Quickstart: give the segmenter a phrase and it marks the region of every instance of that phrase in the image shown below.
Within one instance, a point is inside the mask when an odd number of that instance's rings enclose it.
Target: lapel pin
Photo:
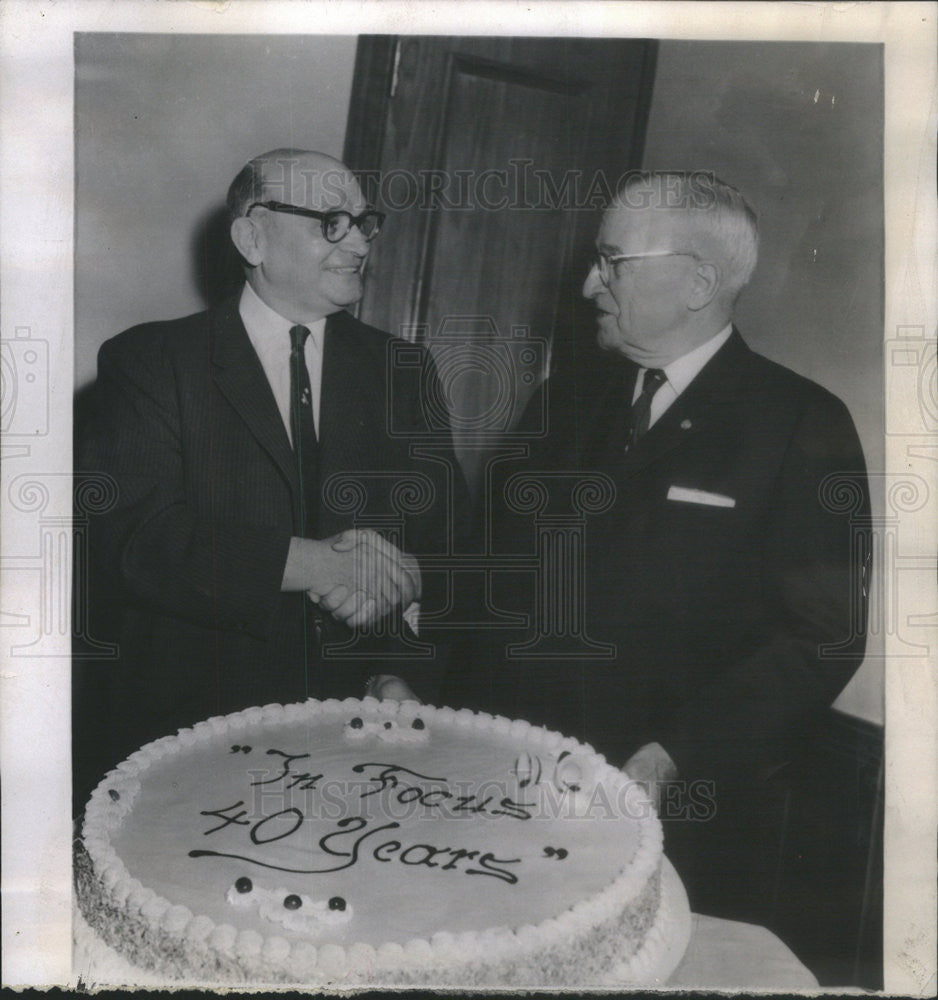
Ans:
[[[680,426],[682,430],[687,430],[691,429],[692,425],[692,421],[689,419],[685,419],[681,422]]]

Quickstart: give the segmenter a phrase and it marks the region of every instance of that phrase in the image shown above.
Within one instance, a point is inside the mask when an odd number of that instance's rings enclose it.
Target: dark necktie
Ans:
[[[303,537],[314,537],[318,518],[318,447],[313,410],[312,389],[304,352],[305,342],[311,331],[306,327],[298,324],[290,329],[291,345],[290,370],[291,375],[290,422],[294,450],[297,459],[301,494],[301,513],[300,532]]]
[[[632,405],[630,413],[630,429],[628,447],[632,447],[648,431],[650,420],[650,410],[653,397],[660,387],[668,380],[663,370],[657,369],[647,369],[645,373],[642,389],[638,397]]]

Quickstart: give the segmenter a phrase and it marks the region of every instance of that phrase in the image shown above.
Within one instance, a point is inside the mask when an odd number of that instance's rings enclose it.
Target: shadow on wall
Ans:
[[[237,290],[243,279],[240,258],[231,241],[229,233],[230,225],[226,208],[222,204],[211,209],[195,224],[190,241],[190,254],[194,282],[205,307],[209,309]],[[73,428],[76,448],[83,427],[91,417],[94,397],[94,380],[76,391],[74,401],[74,417]],[[147,317],[141,317],[141,322],[146,321]]]
[[[229,233],[230,224],[225,206],[217,206],[206,213],[195,227],[190,245],[195,283],[206,307],[212,307],[239,287],[242,280],[240,258],[231,241]]]

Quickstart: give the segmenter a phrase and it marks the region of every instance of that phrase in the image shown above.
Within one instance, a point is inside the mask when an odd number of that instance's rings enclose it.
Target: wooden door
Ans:
[[[655,57],[654,42],[624,39],[399,37],[360,39],[345,159],[363,178],[366,196],[389,214],[381,238],[374,244],[360,315],[365,321],[409,339],[431,344],[453,423],[458,453],[472,488],[477,494],[487,450],[513,425],[537,383],[546,375],[552,349],[566,339],[576,348],[580,293],[601,212],[622,173],[639,167]],[[592,341],[593,321],[585,334]]]

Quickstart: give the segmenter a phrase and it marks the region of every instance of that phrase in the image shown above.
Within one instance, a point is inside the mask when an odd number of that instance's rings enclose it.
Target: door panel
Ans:
[[[366,194],[390,215],[374,247],[360,314],[365,321],[405,337],[429,343],[440,368],[459,454],[471,486],[477,487],[486,450],[517,418],[535,385],[544,376],[554,341],[575,338],[579,293],[602,208],[620,175],[639,166],[654,60],[654,42],[618,39],[378,37],[360,39],[346,151],[346,162],[364,175]]]

